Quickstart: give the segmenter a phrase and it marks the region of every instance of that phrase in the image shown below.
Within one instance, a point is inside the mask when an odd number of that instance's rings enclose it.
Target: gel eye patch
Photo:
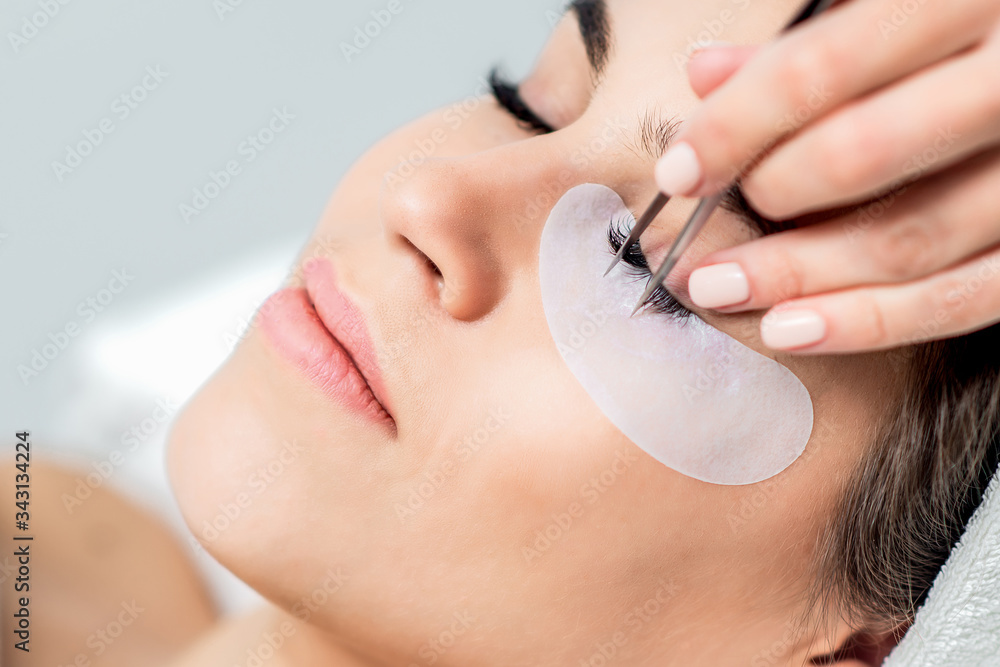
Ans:
[[[602,185],[584,184],[571,189],[555,205],[542,232],[539,273],[543,304],[549,329],[567,366],[602,412],[626,437],[663,464],[683,474],[709,483],[733,485],[759,482],[778,474],[802,454],[812,429],[813,411],[811,399],[804,385],[784,366],[754,351],[693,315],[684,319],[644,311],[629,317],[646,284],[620,263],[605,279],[602,275],[612,257],[607,241],[608,224],[614,219],[633,218],[616,192]]]

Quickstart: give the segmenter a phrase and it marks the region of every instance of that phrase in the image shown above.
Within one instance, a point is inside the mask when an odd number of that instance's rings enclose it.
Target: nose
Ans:
[[[502,147],[463,157],[429,159],[405,177],[391,171],[384,180],[380,197],[380,218],[389,239],[422,256],[426,278],[436,280],[441,304],[452,317],[465,321],[477,320],[492,311],[508,291],[519,272],[528,271],[537,266],[538,219],[570,185],[559,160],[526,160],[523,150],[516,157]],[[536,205],[537,194],[545,189],[548,206]]]

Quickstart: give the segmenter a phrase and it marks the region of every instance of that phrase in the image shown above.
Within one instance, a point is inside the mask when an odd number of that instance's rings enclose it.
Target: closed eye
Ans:
[[[695,314],[683,305],[662,285],[658,285],[642,306],[651,308],[654,312],[683,320]],[[649,279],[653,276],[650,267],[637,241],[623,255],[622,261],[635,277]],[[627,219],[619,218],[611,221],[609,225],[607,239],[612,255],[617,254],[627,238],[629,230]]]
[[[525,103],[521,97],[518,85],[505,80],[499,73],[499,69],[495,66],[489,74],[488,78],[492,94],[501,107],[517,120],[525,130],[547,134],[556,130],[537,116]]]

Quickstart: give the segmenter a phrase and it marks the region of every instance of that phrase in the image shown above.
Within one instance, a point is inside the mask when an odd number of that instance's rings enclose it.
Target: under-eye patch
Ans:
[[[658,461],[687,476],[715,484],[747,484],[762,481],[786,469],[803,451],[812,430],[813,406],[806,387],[786,367],[758,353],[695,316],[682,318],[646,313],[629,316],[645,285],[620,264],[605,278],[601,277],[611,258],[607,240],[609,221],[625,218],[632,222],[631,214],[616,192],[602,185],[584,184],[571,189],[555,205],[542,232],[539,273],[544,310],[550,331],[567,366],[599,408],[623,434]]]

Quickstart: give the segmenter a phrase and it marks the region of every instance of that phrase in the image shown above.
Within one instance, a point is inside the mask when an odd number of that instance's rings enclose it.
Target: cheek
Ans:
[[[634,450],[630,444],[593,406],[547,340],[543,321],[534,326],[522,316],[521,336],[501,333],[516,329],[498,326],[496,340],[481,340],[474,370],[475,383],[456,385],[469,372],[454,375],[447,390],[439,386],[436,390],[454,403],[454,392],[464,396],[461,410],[441,410],[443,417],[424,441],[413,445],[421,461],[420,466],[397,486],[390,501],[407,509],[404,523],[418,534],[446,519],[470,535],[486,529],[486,541],[507,545],[513,550],[554,513],[565,512],[571,503],[581,501],[581,485],[592,475],[611,465],[618,449]],[[483,349],[496,352],[485,356]]]

